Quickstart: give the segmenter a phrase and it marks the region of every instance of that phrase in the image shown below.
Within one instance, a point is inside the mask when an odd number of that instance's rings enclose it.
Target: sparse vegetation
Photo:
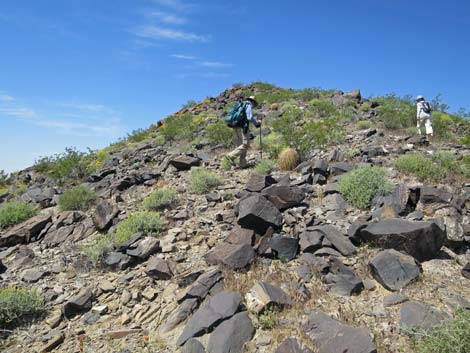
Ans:
[[[274,307],[269,307],[271,308],[268,308],[262,313],[258,315],[258,321],[261,328],[265,330],[271,330],[277,325],[278,319],[279,314]]]
[[[412,175],[416,176],[419,180],[424,181],[437,181],[442,179],[446,177],[447,171],[437,164],[432,161],[432,159],[419,154],[412,154],[410,155],[405,155],[398,158],[395,163],[396,168],[401,172],[408,175]]]
[[[68,179],[72,179],[75,180],[84,178],[87,174],[87,166],[86,153],[81,152],[74,148],[66,148],[65,152],[48,157],[42,157],[34,164],[34,169],[39,172],[45,174],[54,179],[60,182],[64,182]]]
[[[65,192],[59,198],[58,204],[61,211],[70,211],[75,210],[86,211],[92,204],[96,200],[96,193],[84,185],[79,185]]]
[[[465,353],[470,352],[470,335],[468,334],[470,331],[470,311],[463,309],[459,309],[456,313],[454,319],[448,322],[447,322],[428,333],[424,332],[418,334],[423,338],[415,340],[415,348],[417,353]]]
[[[0,327],[4,327],[15,323],[30,316],[34,316],[44,311],[45,306],[43,297],[37,290],[33,289],[32,290],[14,287],[0,289]]]
[[[267,159],[266,159],[259,161],[255,168],[255,172],[261,174],[269,174],[274,170],[276,166],[276,162],[273,161],[273,160]]]
[[[278,158],[278,165],[280,169],[280,170],[285,171],[293,170],[299,163],[300,159],[299,155],[297,151],[291,148],[285,148],[281,153]]]
[[[208,192],[222,183],[221,178],[216,174],[210,171],[206,170],[202,168],[194,168],[191,170],[190,181],[190,187],[191,191],[197,194],[203,194]]]
[[[460,171],[464,177],[469,178],[470,178],[470,155],[467,155],[462,157],[462,160],[460,164]]]
[[[185,139],[190,140],[194,138],[199,127],[202,121],[196,117],[189,113],[179,114],[172,115],[167,118],[162,125],[159,130],[164,137],[165,141],[180,140]]]
[[[92,264],[95,268],[105,256],[114,248],[114,243],[111,235],[106,235],[100,236],[100,238],[96,240],[92,243],[81,248],[81,253],[86,256],[86,257]]]
[[[212,146],[218,145],[222,145],[226,147],[232,146],[234,133],[232,128],[228,127],[223,120],[220,120],[215,123],[208,124],[206,128],[206,132],[207,138],[209,142]]]
[[[332,101],[323,99],[312,99],[314,100],[310,101],[309,107],[310,113],[317,117],[323,118],[330,117],[337,115],[338,111],[338,110],[335,106]]]
[[[20,223],[34,216],[37,212],[37,208],[31,204],[23,202],[13,201],[8,202],[0,206],[0,230]]]
[[[160,235],[164,228],[164,221],[161,217],[159,213],[155,212],[147,211],[140,211],[132,214],[118,225],[116,232],[115,239],[115,243],[118,245],[125,243],[131,236],[137,233],[141,233],[146,236],[156,236]]]
[[[168,188],[162,188],[153,192],[148,196],[144,199],[143,204],[144,209],[151,211],[159,211],[174,206],[177,202],[178,198],[177,197],[177,193],[175,190]]]
[[[372,126],[372,122],[369,120],[361,120],[357,122],[357,127],[359,130],[363,130],[370,129]]]
[[[374,197],[390,192],[393,188],[392,184],[386,179],[386,172],[384,169],[377,167],[361,167],[351,171],[342,176],[339,181],[339,192],[354,206],[363,209],[369,208]]]
[[[390,129],[398,129],[410,127],[416,124],[416,109],[415,104],[411,96],[399,97],[395,94],[391,94],[386,96],[375,98],[379,105],[377,109],[378,117],[383,123],[385,128]]]

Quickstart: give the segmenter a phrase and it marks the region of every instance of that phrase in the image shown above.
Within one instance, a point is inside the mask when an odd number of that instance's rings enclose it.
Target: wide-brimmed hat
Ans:
[[[424,97],[422,95],[418,95],[420,96],[417,96],[416,101],[424,100]]]
[[[252,104],[253,102],[256,107],[258,104],[257,99],[256,101],[255,96],[250,96],[246,99],[252,102]]]

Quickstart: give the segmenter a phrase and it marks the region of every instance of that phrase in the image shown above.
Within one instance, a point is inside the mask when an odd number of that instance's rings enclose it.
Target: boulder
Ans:
[[[238,226],[235,226],[225,240],[226,243],[235,244],[244,244],[253,245],[255,238],[255,234],[253,230],[249,229],[245,229]]]
[[[205,259],[208,264],[215,265],[222,264],[232,269],[241,269],[245,268],[252,263],[255,257],[255,253],[251,245],[247,244],[232,244],[223,242],[217,246],[205,255]]]
[[[269,227],[271,227],[276,230],[280,228],[282,224],[282,216],[278,209],[268,200],[264,197],[258,194],[254,194],[240,201],[239,206],[238,224],[245,228],[252,229],[259,234],[264,234]]]
[[[5,271],[6,273],[7,268],[2,262],[0,259],[0,274],[4,273]]]
[[[304,331],[316,346],[319,353],[377,353],[376,347],[373,341],[373,336],[369,329],[353,327],[332,318],[325,314],[320,312],[316,312],[309,315],[307,319],[302,325]]]
[[[323,273],[327,273],[323,279],[328,286],[331,292],[337,295],[344,296],[350,296],[359,294],[364,289],[364,285],[362,279],[350,268],[345,265],[336,257],[330,257],[327,262],[327,267],[320,268]]]
[[[199,336],[205,333],[212,331],[215,326],[220,322],[233,316],[237,312],[242,301],[241,295],[237,292],[226,291],[217,294],[210,299],[205,306],[201,307],[189,320],[177,341],[177,345],[181,346],[187,342],[190,338]]]
[[[286,338],[277,348],[275,352],[276,353],[313,353],[308,347],[302,348],[297,339],[293,337]]]
[[[92,216],[93,222],[96,229],[100,231],[104,231],[110,227],[114,218],[118,215],[119,211],[116,205],[111,204],[109,201],[104,200],[99,203],[98,204],[95,211]]]
[[[38,215],[16,226],[4,234],[0,235],[0,248],[5,247],[10,247],[19,244],[29,243],[32,239],[39,235],[46,225],[51,221],[52,217],[49,215]]]
[[[263,190],[262,194],[277,207],[281,211],[298,205],[302,202],[304,198],[304,194],[300,188],[296,186],[291,186],[273,185]]]
[[[313,164],[313,174],[317,175],[321,175],[326,177],[328,174],[328,163],[326,160],[322,159],[316,159]]]
[[[252,192],[260,192],[264,189],[276,183],[276,181],[273,177],[269,175],[265,175],[254,173],[252,173],[245,188],[247,191]]]
[[[214,287],[223,279],[222,272],[217,268],[211,268],[198,277],[196,281],[189,286],[185,288],[185,290],[177,295],[177,301],[181,302],[189,298],[197,298],[202,301],[212,289]]]
[[[420,266],[415,259],[411,256],[403,254],[393,249],[389,249],[381,252],[375,256],[369,264],[373,277],[388,290],[396,291],[401,289],[418,278],[421,272]]]
[[[81,291],[75,296],[71,298],[64,304],[62,308],[62,312],[67,319],[72,319],[75,315],[89,311],[92,307],[93,295],[90,289],[86,288]]]
[[[359,230],[358,236],[362,241],[371,242],[382,248],[402,251],[414,257],[419,261],[426,261],[435,258],[443,245],[446,238],[446,233],[434,222],[418,222],[399,219],[385,219],[377,223],[371,224],[364,228]]]
[[[167,280],[171,279],[174,275],[176,271],[176,266],[173,262],[164,260],[154,256],[148,262],[147,266],[145,270],[146,274],[152,278],[158,280]]]
[[[25,271],[24,271],[21,277],[21,278],[24,282],[31,283],[35,283],[37,282],[46,275],[48,274],[48,272],[39,270],[30,269]]]
[[[246,295],[246,300],[248,309],[259,314],[263,312],[271,306],[283,307],[292,305],[292,301],[289,295],[280,288],[271,284],[264,282],[259,281],[255,283],[255,284]]]
[[[186,155],[181,155],[170,159],[169,164],[175,167],[178,171],[187,170],[191,169],[191,167],[196,167],[200,165],[201,160],[198,158]]]
[[[244,351],[244,347],[247,342],[251,340],[255,332],[255,329],[247,313],[248,312],[240,312],[228,320],[225,321],[220,324],[209,337],[207,348],[207,353],[241,353]]]
[[[468,279],[470,279],[470,262],[466,262],[468,263],[463,267],[461,271],[462,275],[463,276]]]
[[[165,334],[171,331],[175,328],[182,322],[188,318],[194,311],[197,307],[200,301],[196,298],[190,298],[184,300],[175,311],[170,314],[162,326],[160,327],[159,332],[161,334]]]
[[[131,265],[133,261],[131,257],[125,254],[118,252],[111,252],[105,257],[104,261],[103,261],[105,265],[113,270],[123,270],[127,268]]]
[[[289,261],[293,260],[296,256],[298,252],[299,244],[299,240],[295,238],[277,235],[272,238],[269,242],[269,246],[271,250],[275,255],[279,259],[283,261]]]
[[[133,257],[137,258],[143,261],[147,260],[150,256],[156,253],[160,248],[160,242],[157,238],[149,236],[139,240],[126,250],[126,254]]]
[[[436,188],[424,186],[420,188],[420,202],[424,204],[433,203],[449,204],[452,200],[453,196],[452,193],[449,192],[443,189]]]
[[[352,255],[356,253],[356,247],[352,243],[347,236],[346,236],[333,226],[329,225],[323,225],[325,226],[311,227],[309,228],[309,232],[313,233],[316,232],[320,233],[324,235],[323,241],[323,245],[329,245],[330,245],[336,249],[344,256],[348,256]],[[325,240],[328,240],[329,244],[325,244]]]
[[[333,176],[337,176],[348,172],[352,170],[354,167],[352,164],[344,162],[335,162],[337,163],[332,163],[330,166],[330,174]]]
[[[299,239],[299,244],[302,252],[310,253],[314,252],[322,247],[322,242],[324,238],[324,234],[322,232],[316,231],[311,231],[307,229],[307,230],[300,234]]]
[[[44,208],[50,207],[54,204],[53,199],[56,194],[56,190],[52,188],[45,188],[43,189],[38,187],[34,187],[26,190],[21,196],[21,199],[27,202],[31,202],[39,204]]]
[[[412,301],[410,301],[403,304],[400,310],[400,326],[405,328],[412,329],[420,329],[428,331],[437,326],[438,326],[450,318],[447,314],[436,309],[436,308],[429,304]]]
[[[190,338],[185,344],[182,349],[182,353],[204,353],[206,352],[203,345],[197,340],[193,338]]]

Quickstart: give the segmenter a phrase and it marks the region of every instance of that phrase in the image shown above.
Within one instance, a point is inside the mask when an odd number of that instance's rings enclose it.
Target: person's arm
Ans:
[[[421,110],[421,102],[418,102],[417,105],[417,112],[416,117],[419,118]]]
[[[257,128],[258,127],[260,126],[260,122],[258,122],[258,121],[253,115],[252,109],[252,105],[251,104],[247,104],[246,109],[246,113],[247,121],[254,124]]]

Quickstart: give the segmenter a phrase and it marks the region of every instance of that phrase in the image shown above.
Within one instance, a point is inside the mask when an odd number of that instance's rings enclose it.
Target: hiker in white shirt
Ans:
[[[423,96],[418,96],[416,102],[417,100],[417,122],[418,134],[423,134],[421,129],[424,122],[425,127],[426,135],[433,136],[432,119],[432,110],[430,104],[426,102]]]

